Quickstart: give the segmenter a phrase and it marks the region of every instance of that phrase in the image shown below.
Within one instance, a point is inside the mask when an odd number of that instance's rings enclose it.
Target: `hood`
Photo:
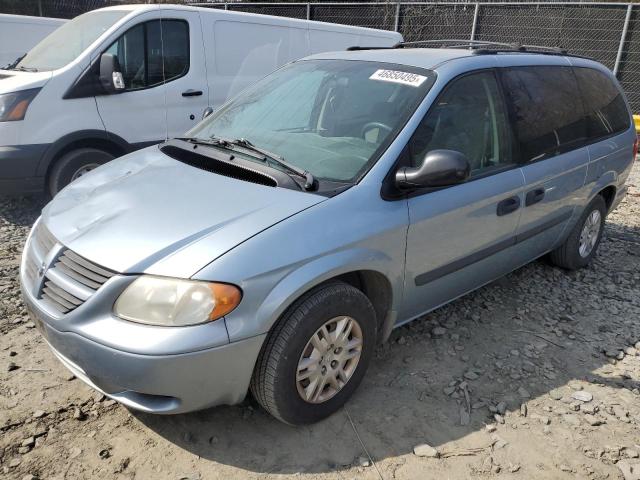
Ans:
[[[60,192],[43,210],[42,221],[58,241],[71,250],[99,265],[123,273],[145,273],[187,278],[240,243],[278,222],[324,200],[323,196],[276,187],[264,186],[208,172],[171,159],[154,146],[125,156],[87,174]]]
[[[4,70],[0,69],[0,94],[9,93],[34,88],[38,88],[44,86],[51,77],[53,72],[26,72],[11,70]]]

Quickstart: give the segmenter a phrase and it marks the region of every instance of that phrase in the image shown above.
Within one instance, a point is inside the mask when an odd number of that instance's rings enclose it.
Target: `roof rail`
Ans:
[[[399,42],[391,46],[374,46],[370,47],[356,46],[351,46],[346,49],[348,51],[374,50],[391,49],[400,48],[401,43],[403,42]]]
[[[398,43],[396,48],[403,48],[424,45],[428,47],[455,48],[479,48],[492,46],[506,48],[517,48],[521,45],[510,43],[474,40],[461,39],[436,39],[432,40],[422,40]]]
[[[425,40],[405,42],[401,42],[389,47],[367,47],[353,46],[348,48],[349,51],[383,49],[412,48],[416,47],[439,48],[463,48],[472,50],[474,54],[488,54],[520,52],[525,53],[534,53],[550,55],[557,55],[578,57],[578,55],[569,54],[565,48],[558,47],[499,42],[477,40],[459,39],[437,39],[433,40]]]

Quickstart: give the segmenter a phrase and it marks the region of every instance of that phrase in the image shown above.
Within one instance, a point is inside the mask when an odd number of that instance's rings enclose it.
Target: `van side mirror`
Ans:
[[[119,62],[117,56],[109,53],[102,53],[100,60],[100,70],[99,77],[100,83],[106,92],[109,94],[117,93],[124,90],[125,86],[123,76],[121,72]]]
[[[211,115],[214,111],[215,110],[211,107],[209,106],[205,108],[202,115],[202,119],[204,119]]]
[[[443,150],[434,150],[427,153],[421,165],[417,167],[401,167],[396,173],[395,178],[396,186],[403,190],[407,190],[424,187],[440,187],[453,185],[461,183],[467,180],[470,174],[470,165],[468,160],[465,155],[457,151],[441,149]]]

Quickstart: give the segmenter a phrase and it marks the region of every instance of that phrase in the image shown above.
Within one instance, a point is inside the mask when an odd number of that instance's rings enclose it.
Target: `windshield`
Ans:
[[[95,11],[83,14],[66,23],[46,37],[31,50],[26,55],[17,65],[17,69],[44,71],[54,70],[65,66],[76,58],[104,32],[129,13],[129,10],[106,10],[102,11]]]
[[[254,145],[283,157],[288,163],[311,173],[316,178],[341,182],[353,182],[364,174],[402,127],[433,83],[434,75],[431,71],[405,66],[373,62],[340,60],[310,60],[292,63],[273,73],[242,93],[188,132],[188,136],[203,139],[218,137],[229,139],[246,139]]]

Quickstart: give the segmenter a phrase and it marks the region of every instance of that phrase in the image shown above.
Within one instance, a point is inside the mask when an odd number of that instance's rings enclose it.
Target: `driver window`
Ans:
[[[453,81],[440,96],[424,118],[409,142],[409,149],[412,166],[419,166],[428,152],[437,149],[446,149],[459,151],[467,157],[471,166],[471,176],[477,176],[512,163],[510,152],[507,116],[494,74],[490,72],[482,72],[468,75]]]
[[[175,20],[153,20],[134,26],[126,32],[105,51],[117,56],[122,72],[126,90],[134,90],[153,87],[184,75],[189,69],[189,41],[188,26],[185,21]],[[163,49],[163,38],[166,45]]]

